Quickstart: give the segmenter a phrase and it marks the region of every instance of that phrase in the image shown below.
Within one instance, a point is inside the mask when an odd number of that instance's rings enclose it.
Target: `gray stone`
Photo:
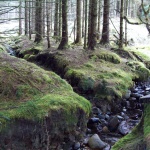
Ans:
[[[96,115],[101,114],[102,114],[102,112],[99,108],[95,107],[93,107],[92,110],[93,114],[98,114]]]
[[[73,149],[74,150],[79,150],[81,146],[79,142],[78,142],[74,144]]]
[[[130,98],[131,92],[132,91],[128,90],[127,91],[125,95],[126,100],[127,99]]]
[[[123,135],[124,135],[128,134],[130,130],[129,131],[129,126],[127,122],[126,121],[122,121],[119,125],[118,127],[118,131]]]
[[[117,116],[114,116],[111,118],[110,119],[108,122],[108,128],[110,131],[114,131],[118,128],[119,122],[119,120]]]
[[[101,140],[97,134],[94,134],[93,136],[89,138],[88,144],[91,149],[96,150],[102,150],[108,145],[106,143]]]

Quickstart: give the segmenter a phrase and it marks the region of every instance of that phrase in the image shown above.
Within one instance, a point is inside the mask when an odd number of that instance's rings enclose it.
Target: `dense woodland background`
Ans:
[[[86,0],[23,0],[25,1],[20,0],[18,1],[0,1],[1,8],[0,12],[1,18],[1,25],[6,23],[11,22],[10,26],[13,26],[13,22],[17,23],[18,28],[16,30],[12,28],[11,33],[17,33],[20,35],[25,34],[30,38],[28,39],[34,38],[35,42],[39,43],[43,38],[47,38],[48,48],[52,46],[50,40],[51,37],[55,38],[57,42],[60,42],[58,49],[63,49],[67,48],[68,44],[68,38],[72,39],[75,44],[84,44],[84,48],[94,49],[97,43],[109,46],[110,41],[115,41],[122,48],[123,44],[127,45],[129,42],[127,35],[127,23],[134,24],[145,24],[149,32],[149,0]],[[110,39],[109,31],[110,33],[109,24],[111,24],[114,28],[114,33],[113,38]],[[115,25],[114,18],[120,18],[120,29],[117,29]],[[9,33],[6,29],[3,33]]]

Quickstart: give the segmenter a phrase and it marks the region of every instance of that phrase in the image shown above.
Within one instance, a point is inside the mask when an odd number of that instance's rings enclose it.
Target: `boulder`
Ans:
[[[93,136],[89,138],[88,144],[91,149],[94,150],[102,150],[108,145],[104,142],[103,142],[97,134],[94,134]]]
[[[119,125],[118,127],[118,131],[123,135],[124,135],[128,134],[130,130],[129,131],[129,126],[127,122],[126,121],[122,121]]]
[[[111,132],[112,130],[112,132],[117,130],[119,124],[119,120],[117,116],[114,116],[111,118],[110,119],[108,122],[108,128]]]

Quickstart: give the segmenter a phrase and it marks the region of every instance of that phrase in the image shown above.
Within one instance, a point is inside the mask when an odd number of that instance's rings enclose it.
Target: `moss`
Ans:
[[[7,119],[4,118],[9,118],[10,120],[19,119],[38,120],[42,120],[43,117],[51,115],[51,111],[57,111],[61,110],[64,115],[66,116],[65,120],[73,124],[78,120],[76,115],[79,110],[83,110],[84,114],[88,116],[90,112],[91,106],[90,102],[89,102],[84,98],[74,93],[71,86],[64,80],[63,80],[58,76],[54,73],[49,71],[45,71],[35,65],[20,59],[15,58],[3,53],[0,56],[0,104],[1,102],[0,109],[0,113],[2,117],[0,119],[1,123],[7,123]]]
[[[6,52],[6,48],[2,45],[0,45],[0,54],[2,52]]]
[[[150,47],[145,47],[141,46],[143,47],[137,47],[139,48],[134,47],[130,47],[132,48],[128,47],[127,46],[126,50],[130,51],[134,53],[138,56],[145,61],[149,61],[150,57],[149,52],[150,54]]]
[[[150,104],[145,104],[144,107],[144,138],[147,144],[147,149],[150,150],[150,118],[149,120],[150,112]]]
[[[111,62],[117,64],[119,64],[121,61],[120,57],[116,54],[112,52],[105,50],[98,50],[94,52],[90,57],[95,60],[99,59],[103,59],[103,60]]]
[[[149,78],[150,74],[149,68],[148,70],[143,63],[136,61],[129,61],[131,62],[126,62],[128,63],[126,64],[132,68],[132,72],[133,71],[137,74],[140,81],[145,81]]]

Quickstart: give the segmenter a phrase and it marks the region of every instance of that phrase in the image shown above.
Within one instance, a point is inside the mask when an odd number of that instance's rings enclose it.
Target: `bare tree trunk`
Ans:
[[[90,12],[91,12],[90,16],[91,14],[91,26],[90,24],[91,28],[91,33],[89,38],[87,39],[89,39],[88,44],[88,48],[93,50],[93,48],[94,50],[97,42],[96,30],[97,32],[97,0],[91,0],[91,8],[90,6],[91,10]]]
[[[50,10],[49,12],[50,8],[50,4],[49,0],[46,0],[46,14],[47,28],[47,40],[48,48],[50,48],[51,47],[50,42]]]
[[[105,0],[104,3],[103,19],[103,24],[102,37],[100,43],[100,44],[105,45],[105,44],[109,44],[109,14],[110,4],[110,0]]]
[[[55,0],[55,12],[54,25],[54,36],[58,36],[58,12],[59,4],[58,0]]]
[[[28,15],[29,21],[28,19],[29,23],[28,26],[29,24],[29,39],[31,39],[31,1],[29,1],[28,3],[29,9],[28,7],[29,12]]]
[[[84,27],[85,17],[85,0],[81,0],[83,1],[82,5],[83,3],[82,7],[83,11],[82,12],[82,37],[84,37],[84,33],[85,29],[84,30],[85,25]]]
[[[36,0],[36,8],[35,23],[35,30],[36,34],[35,37],[35,41],[33,41],[38,43],[41,42],[42,38],[42,0]]]
[[[62,0],[60,0],[59,5],[59,37],[63,36],[62,35],[61,32],[62,34]]]
[[[87,45],[89,45],[90,38],[91,32],[91,11],[92,7],[91,9],[92,5],[92,0],[89,0],[89,7],[88,20],[88,41]]]
[[[120,35],[119,48],[123,48],[123,0],[121,0],[121,4],[120,13]]]
[[[76,43],[81,44],[82,41],[81,36],[81,0],[77,0],[77,9],[76,7],[77,11],[76,15],[77,21],[77,28],[76,32],[77,30],[76,37],[75,43],[78,44]]]
[[[87,0],[85,0],[85,28],[84,41],[84,49],[86,49],[87,39]]]
[[[62,38],[60,43],[58,47],[58,49],[66,49],[66,48],[68,45],[68,28],[67,19],[67,15],[68,7],[67,9],[68,5],[67,7],[68,1],[69,0],[62,0]]]
[[[102,5],[101,0],[99,0],[98,11],[98,34],[100,35],[101,29],[100,31],[101,18],[101,9]],[[100,36],[99,36],[97,38],[99,41]]]
[[[127,21],[125,21],[125,46],[127,46]],[[125,16],[127,16],[128,3],[128,1],[129,0],[125,1],[125,10],[124,8],[125,12]]]
[[[46,11],[46,5],[45,0],[43,0],[42,13],[42,34],[44,38],[45,36],[45,25],[46,27],[45,23],[46,15],[45,9]]]
[[[25,35],[29,34],[28,33],[28,4],[27,0],[25,0]]]
[[[22,0],[19,0],[19,35],[23,34],[22,33]]]

